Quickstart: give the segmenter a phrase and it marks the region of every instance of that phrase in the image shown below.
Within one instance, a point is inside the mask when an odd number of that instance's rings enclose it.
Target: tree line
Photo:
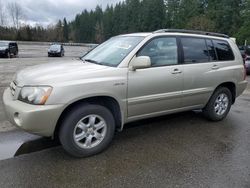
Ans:
[[[18,25],[18,18],[15,23],[12,27],[0,26],[0,39],[30,40],[39,41],[80,42],[99,43],[115,35],[134,32],[143,32],[152,31],[163,28],[192,29],[216,32],[224,33],[237,38],[238,44],[243,44],[245,40],[250,41],[250,0],[126,0],[116,4],[108,6],[103,10],[99,5],[93,10],[88,11],[84,9],[82,13],[76,15],[75,19],[68,23],[66,19],[60,20],[55,25],[51,25],[46,28],[39,26],[32,27],[28,25]],[[1,8],[0,10],[0,22],[1,20]]]

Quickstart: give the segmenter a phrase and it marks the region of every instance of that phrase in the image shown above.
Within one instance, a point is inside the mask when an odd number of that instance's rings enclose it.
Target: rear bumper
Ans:
[[[56,53],[52,53],[50,52],[49,51],[48,56],[60,56],[61,54],[61,52]]]
[[[6,51],[0,51],[0,56],[6,56]]]
[[[16,126],[28,132],[42,136],[50,137],[53,136],[57,121],[59,118],[63,110],[63,105],[31,105],[17,100],[13,100],[12,97],[11,93],[9,88],[4,91],[3,99],[4,107],[7,116],[10,122]]]

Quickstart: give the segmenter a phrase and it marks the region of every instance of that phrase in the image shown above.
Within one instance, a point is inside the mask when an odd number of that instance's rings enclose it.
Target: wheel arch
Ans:
[[[114,117],[116,126],[116,130],[120,131],[121,129],[122,131],[123,123],[123,117],[120,105],[118,101],[114,98],[109,96],[93,96],[95,97],[90,97],[78,100],[73,102],[65,107],[58,120],[55,128],[53,136],[56,137],[58,137],[58,133],[62,122],[66,116],[74,107],[78,106],[82,106],[85,104],[94,104],[101,105],[105,107],[110,110]]]
[[[223,83],[216,87],[217,88],[213,91],[215,91],[220,87],[225,87],[229,89],[232,95],[232,104],[234,104],[236,99],[236,84],[233,82],[225,82]]]

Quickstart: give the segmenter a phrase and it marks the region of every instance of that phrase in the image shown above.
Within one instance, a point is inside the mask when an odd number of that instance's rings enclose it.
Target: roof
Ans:
[[[162,29],[160,30],[155,31],[152,33],[179,33],[192,34],[205,35],[218,37],[229,38],[229,36],[224,34],[212,32],[202,31],[196,30],[192,30],[176,29]]]
[[[152,34],[152,31],[151,33],[149,32],[143,32],[141,33],[137,33],[125,34],[119,36],[136,36],[141,37],[139,36],[143,37],[146,37]]]
[[[16,43],[16,41],[12,41],[0,40],[0,42],[11,43]]]
[[[153,32],[149,32],[135,33],[120,35],[121,36],[137,36],[146,37],[153,34],[161,34],[165,33],[174,34],[179,34],[177,35],[185,34],[193,36],[198,36],[196,35],[203,36],[213,37],[220,38],[224,38],[229,39],[229,36],[224,34],[212,32],[201,31],[197,30],[193,30],[175,29],[162,29]]]

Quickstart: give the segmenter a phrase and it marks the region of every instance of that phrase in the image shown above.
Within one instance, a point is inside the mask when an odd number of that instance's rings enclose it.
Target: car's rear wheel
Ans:
[[[9,50],[6,54],[6,58],[10,58],[11,56]]]
[[[210,99],[206,106],[203,110],[203,112],[206,118],[213,121],[220,121],[224,119],[226,117],[230,110],[232,103],[232,95],[231,91],[227,88],[223,87],[219,87],[214,93]]]
[[[72,109],[66,117],[63,122],[60,129],[59,136],[60,141],[64,149],[70,154],[76,157],[85,157],[89,156],[94,155],[101,152],[108,147],[113,138],[115,130],[115,123],[114,118],[111,112],[106,108],[102,106],[98,105],[92,105],[88,104],[83,106],[78,106]]]

